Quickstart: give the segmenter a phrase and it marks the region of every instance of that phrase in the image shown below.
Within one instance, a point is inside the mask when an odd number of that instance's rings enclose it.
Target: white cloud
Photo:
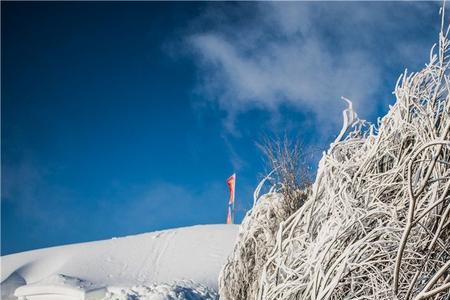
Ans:
[[[334,126],[340,122],[340,112],[345,105],[338,98],[345,96],[353,100],[356,107],[364,116],[370,115],[376,107],[376,101],[386,103],[386,99],[374,99],[382,86],[386,70],[397,64],[424,62],[430,45],[428,37],[419,36],[421,28],[416,19],[437,15],[438,9],[435,4],[413,3],[302,3],[246,3],[219,7],[211,6],[199,24],[208,24],[208,29],[195,32],[188,37],[188,43],[194,50],[200,66],[201,88],[206,97],[216,102],[222,110],[227,112],[226,126],[230,131],[234,130],[235,117],[254,108],[276,112],[281,105],[287,105],[296,110],[312,113],[323,126]],[[389,86],[393,89],[394,81]]]

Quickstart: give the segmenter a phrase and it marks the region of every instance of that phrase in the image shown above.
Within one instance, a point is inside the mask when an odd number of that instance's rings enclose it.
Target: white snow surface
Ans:
[[[238,225],[199,225],[190,227],[179,228],[100,241],[68,245],[30,251],[0,257],[1,271],[1,300],[17,299],[18,295],[30,299],[87,299],[87,291],[104,288],[106,295],[100,299],[117,300],[194,300],[217,299],[217,280],[220,269],[231,252],[238,233]],[[40,295],[33,298],[26,295]],[[49,295],[61,295],[54,298]]]

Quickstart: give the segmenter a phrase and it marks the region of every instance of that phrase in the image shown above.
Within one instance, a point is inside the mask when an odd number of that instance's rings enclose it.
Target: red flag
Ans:
[[[230,192],[229,205],[230,205],[234,204],[235,198],[235,188],[236,174],[232,174],[226,181]]]
[[[227,220],[226,224],[232,224],[231,208],[232,207],[228,207],[228,211]]]

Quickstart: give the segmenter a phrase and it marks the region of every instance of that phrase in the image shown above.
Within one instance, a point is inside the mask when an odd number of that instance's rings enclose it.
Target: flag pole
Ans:
[[[233,176],[234,174],[234,184],[233,195],[232,212],[232,224],[236,223],[235,222],[235,191],[236,179],[236,175],[234,172]]]
[[[235,216],[235,187],[236,175],[234,172],[226,181],[228,188],[229,188],[230,196],[228,203],[227,223],[228,224],[234,224]]]

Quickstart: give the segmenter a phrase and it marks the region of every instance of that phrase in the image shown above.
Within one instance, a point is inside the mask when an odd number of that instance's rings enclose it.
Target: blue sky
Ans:
[[[426,61],[439,29],[438,3],[419,2],[254,3],[186,2],[166,3],[152,2],[2,2],[1,114],[2,152],[1,255],[38,248],[101,239],[187,225],[225,222],[227,199],[226,177],[237,172],[237,222],[241,219],[252,204],[252,192],[265,170],[257,145],[263,137],[287,134],[301,139],[313,167],[339,130],[343,96],[352,99],[360,115],[372,121],[385,113],[394,100],[392,93],[398,75],[406,68],[417,71]]]

